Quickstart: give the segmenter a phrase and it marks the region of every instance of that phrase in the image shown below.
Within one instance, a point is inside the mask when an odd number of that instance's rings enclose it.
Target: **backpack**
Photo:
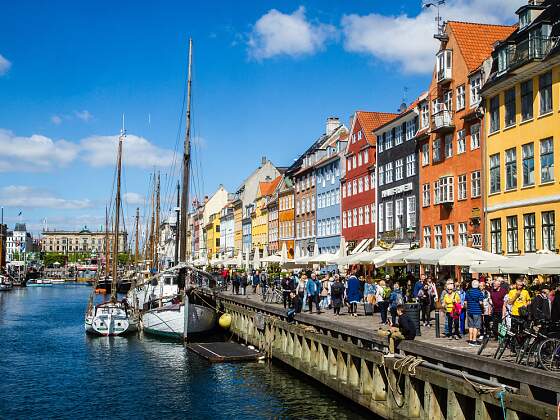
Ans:
[[[391,290],[389,287],[385,286],[383,289],[383,293],[382,295],[384,300],[388,300],[390,298]]]

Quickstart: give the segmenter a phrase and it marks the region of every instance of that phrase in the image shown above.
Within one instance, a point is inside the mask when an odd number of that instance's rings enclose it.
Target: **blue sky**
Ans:
[[[427,87],[437,45],[431,36],[435,29],[434,8],[423,9],[419,1],[263,1],[165,2],[101,1],[34,1],[5,3],[0,18],[0,204],[5,207],[5,219],[11,226],[22,210],[22,220],[39,232],[46,218],[50,228],[98,227],[104,218],[104,207],[112,191],[116,138],[121,125],[121,114],[126,113],[125,184],[128,217],[138,205],[143,213],[152,170],[161,171],[163,196],[170,197],[177,174],[174,155],[177,139],[181,144],[184,128],[179,125],[184,92],[188,36],[194,39],[193,117],[197,174],[193,183],[195,194],[211,193],[221,182],[232,191],[265,155],[278,165],[286,166],[323,132],[327,116],[338,116],[346,123],[354,110],[396,111],[406,86],[410,102]],[[445,18],[509,24],[521,0],[449,0],[440,11]]]

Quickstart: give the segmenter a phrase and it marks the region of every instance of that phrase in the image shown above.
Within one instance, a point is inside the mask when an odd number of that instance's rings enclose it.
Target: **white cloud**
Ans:
[[[74,116],[84,122],[88,122],[92,120],[93,119],[93,115],[87,110],[84,110],[80,111],[74,111]]]
[[[35,134],[29,137],[22,137],[14,135],[11,131],[0,129],[0,172],[13,171],[39,172],[66,165],[75,159],[78,153],[78,146],[65,140],[60,140],[54,141],[47,137]]]
[[[124,165],[145,168],[162,167],[171,166],[173,159],[173,152],[167,149],[160,148],[151,143],[145,138],[134,135],[127,135],[123,145],[123,161]],[[116,154],[118,142],[118,136],[93,136],[85,139],[80,142],[81,152],[81,157],[91,165],[96,167],[110,165],[114,165],[116,161]]]
[[[435,27],[436,7],[425,8],[416,16],[401,15],[397,16],[387,16],[374,13],[364,16],[353,14],[343,16],[341,23],[344,39],[344,46],[347,51],[368,54],[382,61],[398,65],[405,73],[428,73],[432,71],[435,61],[434,56],[439,44],[433,37]],[[526,0],[448,0],[447,4],[440,7],[440,13],[444,20],[456,20],[496,24],[513,23],[515,10],[521,5],[526,3]]]
[[[61,117],[57,115],[53,115],[52,117],[51,115],[51,122],[56,125],[60,125],[62,123],[62,119]]]
[[[32,187],[19,185],[11,185],[0,188],[0,199],[3,205],[8,207],[23,208],[40,208],[63,209],[76,210],[92,207],[92,203],[89,199],[75,200],[71,200],[58,197],[50,192]]]
[[[254,26],[248,41],[250,57],[260,60],[282,55],[293,56],[299,56],[312,54],[323,48],[326,41],[336,35],[336,30],[333,26],[320,23],[312,23],[306,19],[304,6],[300,6],[293,14],[285,14],[273,8],[258,19]]]
[[[10,61],[0,54],[0,76],[1,76],[7,73],[10,69],[12,65],[12,64]]]
[[[145,202],[145,197],[142,195],[138,193],[132,192],[128,192],[123,195],[123,199],[126,204],[131,205],[143,205]]]

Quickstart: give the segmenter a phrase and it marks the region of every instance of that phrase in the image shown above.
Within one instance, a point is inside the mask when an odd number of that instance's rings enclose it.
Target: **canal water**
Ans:
[[[111,338],[86,336],[83,329],[84,312],[90,288],[79,285],[55,285],[51,287],[32,287],[0,293],[0,419],[88,418],[137,419],[152,418],[209,418],[213,419],[312,418],[360,419],[366,416],[349,402],[280,365],[264,363],[226,364],[212,364],[183,348],[182,344],[160,341],[147,337]]]

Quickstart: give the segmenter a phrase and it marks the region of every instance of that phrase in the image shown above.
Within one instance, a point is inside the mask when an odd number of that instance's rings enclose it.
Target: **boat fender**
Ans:
[[[249,345],[248,348],[251,349],[255,349],[255,347],[251,345]]]
[[[232,319],[231,315],[227,313],[224,313],[219,319],[219,326],[226,330],[230,328]]]

